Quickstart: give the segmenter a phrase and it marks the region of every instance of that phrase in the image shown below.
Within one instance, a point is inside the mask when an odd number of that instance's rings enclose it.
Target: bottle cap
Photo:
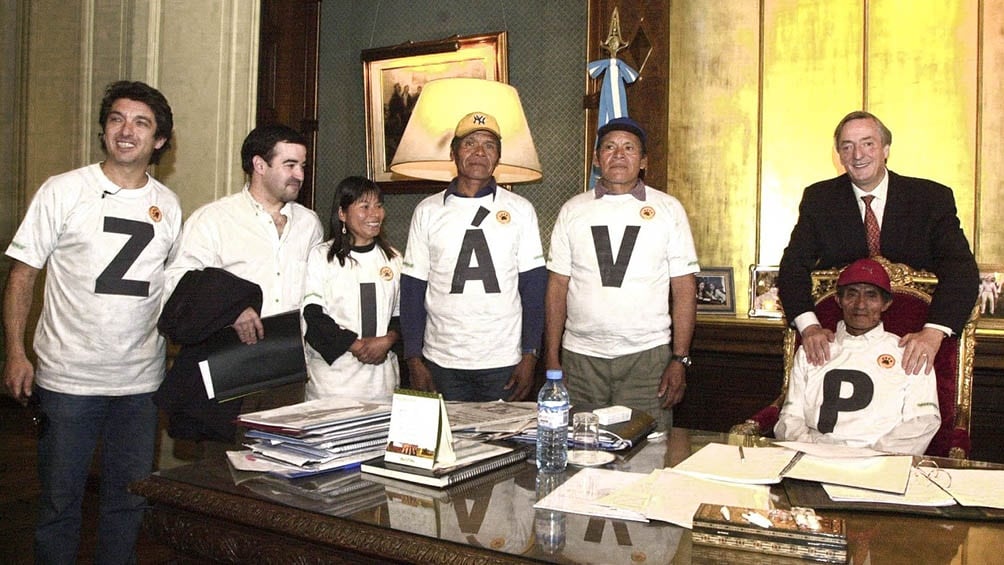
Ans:
[[[563,378],[563,374],[562,370],[558,369],[550,369],[546,371],[546,378],[553,380],[559,380]]]

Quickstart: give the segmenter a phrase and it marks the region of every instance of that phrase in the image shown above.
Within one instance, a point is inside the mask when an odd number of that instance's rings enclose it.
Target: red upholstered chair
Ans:
[[[970,451],[969,425],[970,421],[973,366],[975,350],[975,326],[978,313],[975,307],[962,333],[943,340],[935,359],[935,368],[941,417],[941,427],[932,440],[926,453],[930,455],[966,459]],[[883,257],[876,257],[890,275],[894,296],[893,303],[883,315],[885,330],[900,335],[918,331],[924,324],[933,291],[937,284],[937,279],[933,274],[923,271],[916,271],[906,265],[891,263]],[[743,423],[732,427],[731,433],[748,436],[747,440],[752,443],[756,437],[773,434],[773,429],[783,405],[796,350],[799,340],[797,331],[789,327],[786,331],[784,340],[784,377],[782,393],[776,400]],[[813,271],[812,278],[816,313],[822,326],[834,330],[842,315],[835,299],[837,280],[841,270]]]

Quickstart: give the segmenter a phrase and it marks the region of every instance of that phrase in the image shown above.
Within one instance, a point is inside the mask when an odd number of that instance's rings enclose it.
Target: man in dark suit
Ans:
[[[835,146],[846,174],[813,184],[804,191],[797,222],[781,260],[778,281],[780,296],[787,320],[799,330],[810,363],[820,365],[829,360],[829,343],[834,341],[833,332],[821,327],[813,312],[810,271],[839,267],[864,257],[880,254],[890,260],[933,272],[939,279],[924,329],[902,337],[904,367],[910,375],[931,370],[934,357],[944,337],[961,331],[975,303],[979,284],[978,267],[958,220],[952,189],[929,180],[900,176],[886,168],[892,134],[876,116],[859,110],[849,114],[840,121],[834,133]]]

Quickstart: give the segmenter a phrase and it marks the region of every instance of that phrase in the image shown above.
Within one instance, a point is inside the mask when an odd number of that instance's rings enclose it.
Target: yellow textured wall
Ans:
[[[843,172],[832,147],[832,131],[842,115],[863,108],[878,115],[894,133],[888,167],[902,174],[930,178],[954,188],[961,223],[981,264],[1004,264],[1004,216],[998,203],[1004,196],[1004,91],[1004,0],[727,0],[711,3],[701,0],[676,0],[671,3],[670,38],[669,192],[678,195],[687,207],[703,267],[731,267],[735,274],[737,312],[743,315],[749,308],[749,265],[777,265],[796,219],[802,189],[811,183]]]

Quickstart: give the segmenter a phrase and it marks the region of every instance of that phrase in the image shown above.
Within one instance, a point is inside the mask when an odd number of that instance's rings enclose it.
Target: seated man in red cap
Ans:
[[[843,321],[838,323],[835,340],[830,346],[830,360],[820,367],[809,363],[802,347],[797,351],[788,387],[788,394],[774,430],[777,439],[851,445],[898,453],[923,454],[941,424],[934,372],[908,375],[903,366],[900,336],[884,331],[881,317],[893,301],[890,279],[882,266],[872,259],[861,259],[848,266],[838,278],[836,299],[843,314]]]

